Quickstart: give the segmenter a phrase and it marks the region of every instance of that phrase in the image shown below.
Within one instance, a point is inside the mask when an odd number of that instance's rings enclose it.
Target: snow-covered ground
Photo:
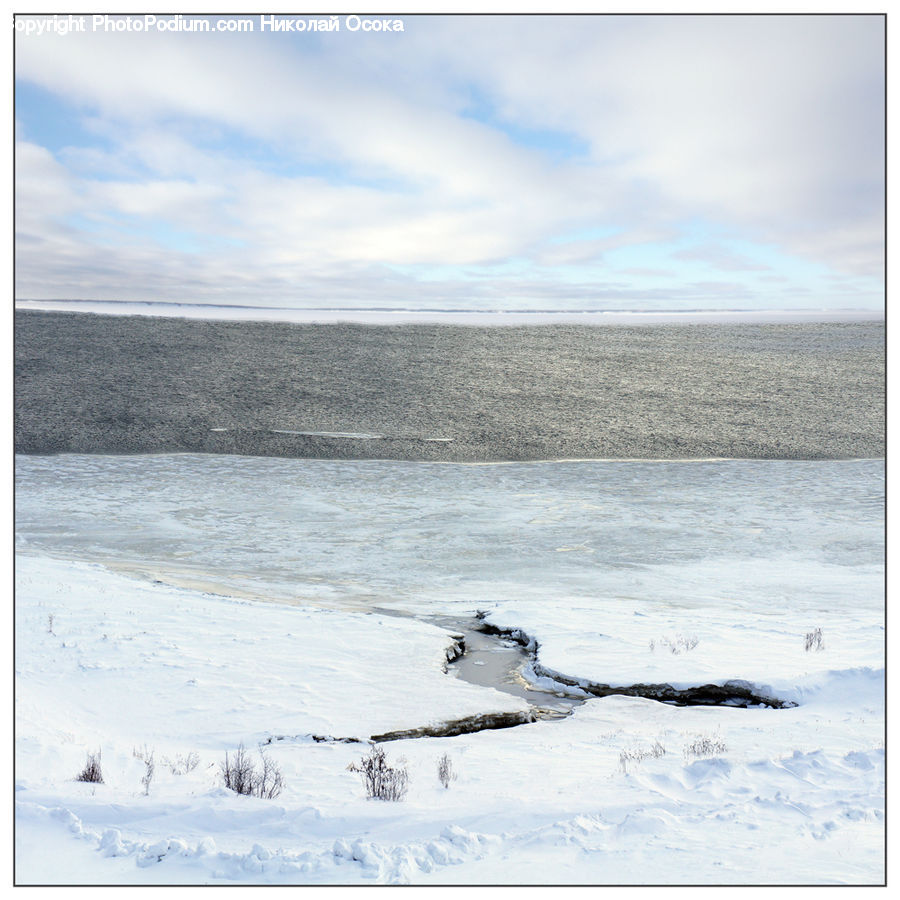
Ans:
[[[176,456],[17,458],[16,691],[16,877],[18,883],[641,883],[880,883],[884,876],[884,742],[883,465],[882,461],[567,462],[482,466]],[[360,776],[346,768],[369,751],[366,743],[320,742],[313,737],[355,738],[477,714],[523,709],[525,701],[444,673],[449,631],[399,614],[470,616],[478,609],[495,625],[522,629],[539,642],[538,664],[551,671],[599,683],[693,685],[739,678],[797,705],[787,709],[671,706],[623,695],[589,700],[567,718],[466,735],[384,743],[388,761],[409,767],[409,795],[400,803],[367,800]],[[285,789],[276,800],[239,796],[224,788],[218,765],[241,743],[255,755],[260,742],[284,773]],[[101,752],[104,784],[76,782],[89,752]],[[446,790],[437,779],[438,760],[447,752],[457,776]],[[821,628],[822,648],[805,650],[806,635]],[[149,786],[142,782],[151,752],[155,766]]]

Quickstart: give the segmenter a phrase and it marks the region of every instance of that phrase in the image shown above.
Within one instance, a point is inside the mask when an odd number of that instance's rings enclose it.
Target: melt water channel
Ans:
[[[460,642],[463,654],[448,662],[448,671],[460,679],[476,685],[493,688],[525,699],[529,704],[536,719],[561,718],[570,714],[574,708],[583,704],[586,698],[571,695],[562,691],[544,690],[533,685],[525,675],[532,661],[530,652],[519,643],[501,634],[486,633],[480,626],[477,619],[467,622],[457,619],[435,617],[427,620],[448,630],[452,637]]]
[[[482,714],[422,727],[389,732],[371,736],[370,740],[376,742],[423,737],[447,737],[484,730],[505,728],[529,723],[542,719],[559,719],[568,716],[576,706],[582,705],[588,695],[581,691],[542,689],[531,683],[525,675],[534,659],[530,649],[508,636],[491,632],[477,617],[466,619],[436,615],[417,615],[393,609],[373,608],[372,613],[401,618],[410,618],[439,627],[447,633],[449,640],[446,669],[447,674],[476,685],[501,691],[523,699],[529,704],[527,711]]]
[[[744,707],[788,708],[797,704],[760,695],[746,682],[733,681],[720,685],[708,684],[677,691],[668,684],[617,686],[599,685],[556,673],[551,677],[542,676],[536,657],[535,644],[519,631],[506,633],[482,621],[481,614],[467,619],[436,615],[417,615],[402,611],[375,607],[371,613],[402,618],[412,618],[438,627],[446,631],[451,642],[448,651],[446,673],[473,684],[501,691],[524,699],[529,705],[528,711],[508,713],[488,713],[422,727],[388,732],[370,737],[375,742],[424,737],[445,737],[484,730],[511,727],[540,720],[565,718],[589,699],[617,694],[642,697],[676,705],[720,705]],[[541,687],[529,680],[529,675],[545,682]]]

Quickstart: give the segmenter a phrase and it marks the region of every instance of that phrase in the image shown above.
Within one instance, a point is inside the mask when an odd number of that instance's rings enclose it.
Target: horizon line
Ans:
[[[395,325],[426,324],[489,327],[571,325],[588,327],[643,326],[665,324],[689,326],[707,324],[791,324],[881,322],[886,321],[886,309],[745,309],[522,309],[489,309],[382,307],[280,307],[233,304],[166,301],[76,300],[17,300],[14,311],[43,313],[56,312],[77,315],[96,315],[168,318],[197,321],[217,321],[295,324],[353,324],[391,326]]]
[[[885,308],[861,307],[709,307],[665,307],[648,309],[631,307],[504,307],[368,306],[278,306],[259,304],[193,300],[178,301],[168,300],[120,300],[81,298],[17,298],[14,304],[87,304],[214,308],[241,310],[318,312],[427,313],[456,314],[594,314],[648,314],[761,313],[787,313],[812,314],[825,312],[836,313],[848,313],[885,314]]]

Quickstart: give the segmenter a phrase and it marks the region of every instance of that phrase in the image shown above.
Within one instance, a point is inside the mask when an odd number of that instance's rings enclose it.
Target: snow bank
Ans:
[[[727,564],[694,567],[692,582],[698,593],[684,597],[678,605],[654,603],[632,597],[599,598],[587,604],[582,596],[551,598],[538,602],[528,599],[503,602],[490,610],[485,620],[502,630],[517,629],[538,640],[538,662],[541,669],[599,684],[618,686],[667,683],[677,689],[741,679],[759,687],[763,694],[793,700],[831,673],[857,669],[883,671],[884,626],[882,612],[869,600],[880,595],[882,580],[880,566],[797,566],[795,561],[774,561],[736,578]],[[752,601],[768,594],[801,595],[804,591],[817,599],[813,608],[794,602],[755,607]],[[835,602],[830,609],[822,608],[824,597],[860,598],[853,617],[848,614],[853,601]],[[806,639],[819,629],[822,641],[806,651]]]
[[[599,883],[877,883],[882,877],[884,763],[882,676],[871,669],[820,671],[806,680],[801,707],[785,710],[674,707],[625,696],[590,701],[568,719],[445,739],[402,741],[385,745],[392,764],[404,759],[410,771],[410,796],[400,805],[366,800],[361,781],[346,767],[364,754],[366,745],[314,742],[309,733],[365,734],[387,722],[420,721],[518,701],[453,680],[440,670],[445,638],[439,630],[396,618],[253,603],[141,582],[78,562],[22,557],[17,578],[17,872],[19,883]],[[280,731],[292,737],[267,747],[285,774],[286,791],[274,801],[239,796],[223,788],[218,767],[224,751]],[[88,751],[102,751],[103,785],[73,781]],[[459,777],[445,791],[437,779],[437,760],[447,752]],[[157,770],[147,793],[140,782],[147,768],[135,753],[153,752]],[[199,760],[189,771],[185,763],[192,750]]]
[[[20,729],[25,733],[59,732],[77,725],[78,743],[98,743],[112,735],[126,743],[190,743],[192,749],[218,748],[244,741],[248,746],[273,735],[317,735],[366,739],[372,734],[481,713],[525,708],[524,702],[450,678],[442,670],[451,640],[445,631],[410,619],[245,601],[130,579],[90,564],[23,555],[17,564],[17,706]],[[21,760],[22,772],[29,772],[29,760]],[[48,716],[48,710],[62,710],[59,716]]]

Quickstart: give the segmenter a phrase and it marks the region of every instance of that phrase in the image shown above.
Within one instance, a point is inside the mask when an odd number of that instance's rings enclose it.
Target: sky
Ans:
[[[309,308],[504,310],[881,309],[884,303],[884,19],[880,16],[401,16],[403,31],[371,31],[340,15],[338,32],[272,31],[258,15],[208,18],[210,31],[163,30],[159,24],[185,29],[192,20],[159,15],[155,24],[138,17],[83,18],[85,31],[65,30],[66,18],[18,17],[15,35],[16,298],[153,301]],[[227,31],[241,19],[253,30]],[[279,23],[310,18],[277,15]]]

